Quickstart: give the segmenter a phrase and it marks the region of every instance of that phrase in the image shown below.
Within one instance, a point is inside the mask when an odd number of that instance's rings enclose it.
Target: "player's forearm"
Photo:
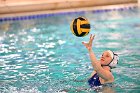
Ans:
[[[91,50],[90,49],[89,54],[90,58],[92,63],[92,65],[94,69],[98,74],[100,77],[106,80],[110,79],[110,75],[109,77],[107,73],[106,75],[106,71],[102,68],[101,63],[97,60],[95,55],[93,51]]]
[[[96,57],[93,51],[91,50],[89,50],[89,54],[92,65],[94,69],[95,71],[96,69],[96,71],[100,69],[101,65],[100,64],[96,58]]]

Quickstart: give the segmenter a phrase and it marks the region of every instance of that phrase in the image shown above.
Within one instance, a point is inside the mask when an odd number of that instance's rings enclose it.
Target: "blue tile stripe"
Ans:
[[[27,20],[36,19],[41,18],[45,18],[56,15],[68,15],[77,13],[78,14],[83,14],[87,11],[80,11],[76,12],[69,12],[59,13],[45,14],[40,14],[32,15],[24,16],[10,17],[6,17],[0,18],[0,22],[11,21]],[[96,13],[100,13],[114,11],[118,11],[131,10],[138,7],[134,6],[133,6],[131,7],[118,8],[110,9],[98,10],[94,10],[91,12]]]

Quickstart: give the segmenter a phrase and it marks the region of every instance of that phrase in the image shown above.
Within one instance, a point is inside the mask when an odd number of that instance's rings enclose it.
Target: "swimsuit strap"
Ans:
[[[100,86],[101,84],[100,79],[99,81],[99,77],[97,73],[95,73],[88,81],[88,82],[91,87]]]

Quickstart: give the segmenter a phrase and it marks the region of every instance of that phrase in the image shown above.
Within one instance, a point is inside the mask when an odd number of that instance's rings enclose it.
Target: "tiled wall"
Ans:
[[[0,0],[0,14],[12,13],[23,12],[37,11],[44,10],[51,10],[62,9],[69,8],[84,7],[96,6],[103,5],[121,4],[128,3],[135,3],[138,1],[136,0]]]

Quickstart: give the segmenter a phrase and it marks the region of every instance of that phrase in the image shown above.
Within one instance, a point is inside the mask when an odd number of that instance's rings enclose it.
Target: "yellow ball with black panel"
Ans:
[[[73,34],[79,37],[82,37],[87,35],[90,31],[90,24],[86,18],[82,17],[77,17],[79,18],[74,19],[72,22],[70,27]]]

